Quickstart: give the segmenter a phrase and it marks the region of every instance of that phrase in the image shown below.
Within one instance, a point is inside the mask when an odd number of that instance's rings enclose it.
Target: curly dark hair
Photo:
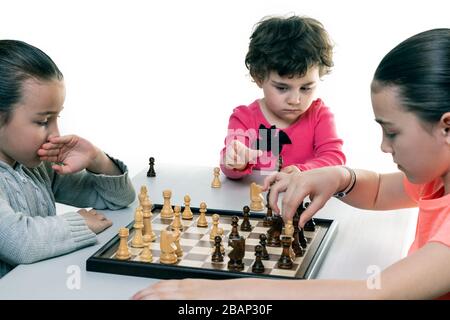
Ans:
[[[270,17],[262,19],[257,25],[250,38],[249,49],[245,59],[245,65],[249,70],[252,77],[256,80],[264,80],[271,71],[276,71],[281,76],[304,76],[309,68],[314,66],[318,66],[320,76],[330,73],[333,64],[332,57],[333,45],[326,31],[320,22],[312,18],[306,17],[292,16],[287,18],[281,17]]]

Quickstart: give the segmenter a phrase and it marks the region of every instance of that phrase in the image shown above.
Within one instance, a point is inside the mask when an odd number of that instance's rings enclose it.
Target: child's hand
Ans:
[[[303,172],[295,172],[288,174],[281,172],[272,175],[266,178],[264,182],[263,191],[267,191],[270,186],[269,202],[270,206],[275,213],[282,214],[284,221],[292,220],[297,209],[307,195],[312,202],[305,210],[300,217],[299,226],[303,228],[304,224],[313,217],[314,214],[324,206],[331,196],[337,192],[340,186],[343,174],[342,170],[346,170],[339,167],[324,167]],[[282,202],[282,211],[278,206],[278,197],[280,192],[285,192]]]
[[[254,150],[249,148],[244,144],[237,140],[233,140],[227,147],[226,150],[224,162],[226,168],[229,169],[243,170],[247,167],[248,163],[255,163],[257,158],[262,155],[262,151],[258,150]]]
[[[87,225],[93,232],[97,234],[103,231],[112,225],[112,221],[108,219],[102,214],[98,213],[95,209],[88,210],[84,209],[80,209],[78,212],[85,220]]]
[[[218,299],[222,300],[227,299],[240,300],[245,299],[247,295],[251,292],[252,298],[259,299],[273,299],[273,288],[281,283],[275,283],[276,280],[265,280],[248,278],[250,279],[233,279],[222,281],[202,279],[166,280],[160,281],[141,290],[132,296],[131,299],[136,300],[163,300],[167,299],[176,300],[199,300]]]
[[[68,135],[66,136],[51,136],[48,138],[48,142],[44,143],[37,152],[42,161],[56,162],[51,166],[58,174],[66,174],[75,173],[89,167],[93,163],[94,163],[99,154],[103,154],[100,150],[87,140],[75,135]]]
[[[281,172],[287,173],[288,174],[296,172],[301,172],[301,171],[298,167],[294,165],[290,165],[290,166],[285,167],[281,169]]]

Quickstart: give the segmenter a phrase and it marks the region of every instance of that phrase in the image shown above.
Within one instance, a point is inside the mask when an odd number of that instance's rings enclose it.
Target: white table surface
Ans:
[[[376,268],[383,269],[401,258],[405,255],[414,235],[417,218],[417,210],[409,209],[381,212],[361,210],[349,206],[335,199],[331,199],[315,217],[337,220],[338,224],[337,232],[316,277],[322,279],[367,279]],[[114,222],[112,227],[99,234],[97,244],[65,255],[31,264],[18,266],[0,280],[0,299],[127,299],[139,290],[159,280],[147,278],[91,272],[85,270],[86,260],[118,232],[119,227],[124,226],[133,220],[134,211],[138,200],[127,208],[116,211],[101,211]],[[155,168],[157,176],[153,178],[146,177],[146,168],[132,179],[138,193],[141,185],[147,185],[150,198],[153,203],[163,203],[162,191],[166,189],[172,190],[172,205],[183,205],[184,194],[189,194],[192,200],[191,206],[198,207],[200,202],[205,201],[209,208],[238,210],[242,210],[243,204],[249,203],[249,184],[254,181],[260,184],[265,177],[258,172],[239,181],[228,180],[221,174],[222,188],[214,189],[210,187],[213,176],[213,168],[178,165],[160,165]]]

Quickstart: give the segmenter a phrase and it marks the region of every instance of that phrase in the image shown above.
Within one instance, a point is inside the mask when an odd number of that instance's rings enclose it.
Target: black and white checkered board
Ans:
[[[250,232],[239,231],[240,235],[246,239],[245,254],[243,261],[245,267],[243,271],[231,271],[227,269],[228,254],[232,249],[228,244],[228,236],[231,231],[231,215],[239,215],[239,226],[242,221],[242,212],[225,211],[208,209],[207,215],[208,227],[204,228],[197,227],[198,209],[191,208],[194,214],[194,220],[182,220],[183,228],[180,239],[180,244],[183,250],[183,255],[176,264],[170,265],[159,263],[160,251],[160,236],[161,230],[170,230],[171,219],[160,218],[160,205],[158,205],[153,209],[152,228],[157,236],[156,241],[151,243],[151,248],[153,259],[151,263],[141,262],[139,258],[142,248],[134,248],[130,245],[134,235],[133,222],[127,226],[130,230],[128,241],[128,246],[132,257],[127,260],[119,260],[114,257],[119,245],[119,238],[116,236],[91,257],[87,260],[87,271],[94,271],[160,278],[184,278],[188,277],[207,278],[265,277],[303,279],[307,277],[307,273],[318,254],[323,240],[327,233],[331,221],[316,219],[316,230],[312,232],[305,231],[305,236],[308,244],[304,256],[295,258],[293,268],[289,270],[277,268],[277,263],[282,251],[282,247],[266,247],[270,257],[269,261],[264,259],[265,272],[261,274],[252,273],[252,266],[255,260],[255,246],[259,244],[259,237],[262,233],[267,234],[268,227],[263,226],[263,215],[250,213],[250,222],[253,228]],[[224,231],[222,244],[225,249],[224,261],[219,263],[212,262],[211,258],[215,243],[210,238],[210,230],[212,226],[212,216],[215,212],[220,215],[219,225]]]

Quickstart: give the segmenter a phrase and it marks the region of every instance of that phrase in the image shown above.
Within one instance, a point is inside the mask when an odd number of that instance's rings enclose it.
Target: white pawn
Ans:
[[[182,219],[185,220],[192,220],[193,218],[193,214],[190,208],[190,203],[191,199],[189,195],[185,195],[184,200],[185,207],[183,212],[182,215]]]
[[[163,206],[161,210],[160,217],[163,218],[172,218],[174,213],[170,202],[170,199],[172,195],[172,192],[169,190],[164,190],[163,193],[164,202]]]
[[[145,244],[144,248],[141,253],[139,257],[140,259],[140,261],[147,262],[152,262],[153,258],[153,256],[150,247],[150,242],[146,244]]]
[[[221,186],[221,182],[219,178],[220,173],[220,169],[219,167],[215,167],[214,170],[214,177],[212,182],[211,185],[212,188],[220,188]]]
[[[211,229],[210,236],[210,240],[214,241],[216,235],[222,236],[224,232],[223,233],[223,229],[218,227],[220,216],[217,214],[213,214],[212,217],[213,222],[212,223],[213,225]]]
[[[144,247],[144,244],[142,230],[144,228],[143,219],[143,215],[141,207],[140,206],[136,208],[135,213],[135,221],[134,225],[135,233],[134,237],[131,243],[131,246],[135,248],[140,248]]]
[[[174,214],[175,216],[173,221],[170,226],[171,230],[178,230],[182,231],[183,230],[183,226],[181,222],[180,215],[181,215],[180,210],[181,212],[181,207],[179,206],[175,206]]]
[[[120,237],[119,247],[116,253],[116,258],[120,260],[125,260],[130,259],[131,255],[128,249],[128,240],[129,232],[128,228],[123,227],[119,229],[119,239]]]
[[[206,207],[207,207],[205,202],[201,202],[200,205],[200,215],[197,221],[197,227],[208,227],[207,218],[206,220],[206,215],[205,215],[207,210]]]

